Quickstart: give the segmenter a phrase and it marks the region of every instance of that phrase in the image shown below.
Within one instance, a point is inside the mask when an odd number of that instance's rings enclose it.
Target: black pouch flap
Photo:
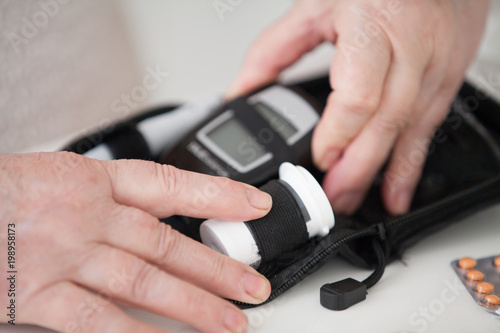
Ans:
[[[495,185],[500,172],[500,106],[470,85],[465,84],[453,104],[450,113],[443,124],[436,132],[429,146],[429,152],[420,182],[417,188],[411,207],[410,213],[396,218],[389,215],[383,207],[380,195],[381,179],[376,180],[360,209],[351,219],[341,219],[338,224],[355,229],[382,223],[386,225],[388,241],[390,246],[391,259],[399,258],[405,250],[426,236],[446,227],[453,221],[500,200],[500,186]],[[360,241],[349,244],[349,249],[342,251],[343,255],[355,264],[364,266],[373,267],[374,257],[370,248],[365,242]],[[397,175],[390,175],[390,181],[405,181]],[[407,167],[412,167],[411,161],[404,161]],[[417,151],[415,155],[422,153]]]

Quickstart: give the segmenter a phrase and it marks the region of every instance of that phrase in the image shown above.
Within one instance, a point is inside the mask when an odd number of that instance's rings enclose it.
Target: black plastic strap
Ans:
[[[107,139],[106,143],[112,152],[115,159],[121,159],[132,158],[150,160],[153,158],[151,154],[148,146],[144,138],[135,126],[130,125],[117,128],[114,132],[112,137]]]
[[[326,308],[337,311],[345,309],[366,299],[366,290],[372,287],[380,280],[384,273],[386,265],[386,258],[388,255],[388,249],[386,240],[386,230],[384,224],[380,223],[374,227],[378,237],[373,237],[372,240],[373,251],[377,259],[377,265],[373,273],[361,282],[350,278],[340,281],[323,285],[320,290],[320,303]]]
[[[121,121],[100,129],[85,136],[78,138],[65,146],[61,150],[74,152],[79,154],[83,154],[96,147],[102,144],[106,144],[111,149],[114,159],[123,158],[148,159],[152,159],[149,148],[143,136],[136,128],[137,123],[152,117],[170,112],[176,109],[179,105],[173,105],[157,108],[147,112],[141,113],[132,118]]]
[[[382,247],[380,239],[374,237],[372,241],[373,250],[377,258],[377,265],[373,273],[361,282],[366,285],[366,289],[368,289],[375,285],[382,277],[384,273],[386,265],[386,252]]]
[[[305,223],[308,218],[304,216],[300,207],[295,199],[291,188],[287,184],[280,180],[273,180],[259,188],[271,195],[273,199],[273,206],[269,213],[265,216],[259,219],[246,222],[245,223],[253,235],[261,257],[263,262],[269,261],[275,258],[279,255],[290,251],[307,242],[308,238],[307,228]]]

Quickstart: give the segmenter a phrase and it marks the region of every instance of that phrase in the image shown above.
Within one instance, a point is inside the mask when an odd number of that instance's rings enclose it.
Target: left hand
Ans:
[[[0,154],[0,234],[0,250],[9,248],[18,274],[13,288],[6,270],[0,273],[0,305],[14,304],[18,307],[15,324],[34,324],[65,332],[106,332],[113,333],[143,332],[166,333],[124,313],[117,305],[127,305],[187,323],[202,332],[243,332],[247,326],[247,317],[235,306],[222,298],[229,298],[249,303],[260,303],[267,299],[271,290],[269,282],[252,268],[216,252],[176,231],[157,218],[178,215],[239,221],[260,218],[271,209],[272,199],[268,194],[248,185],[225,178],[208,176],[146,161],[128,160],[100,161],[65,152],[31,154]],[[6,253],[0,256],[2,270],[8,266]],[[0,325],[13,318],[2,315]]]

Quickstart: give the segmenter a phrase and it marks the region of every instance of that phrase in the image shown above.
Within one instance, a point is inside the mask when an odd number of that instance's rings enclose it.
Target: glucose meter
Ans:
[[[286,161],[296,164],[307,164],[303,161],[310,158],[310,147],[312,132],[320,117],[321,105],[299,88],[275,84],[249,95],[231,101],[224,105],[210,118],[194,130],[171,151],[165,152],[160,159],[161,163],[170,164],[183,169],[214,175],[222,176],[254,185],[258,185],[275,176],[279,165]]]

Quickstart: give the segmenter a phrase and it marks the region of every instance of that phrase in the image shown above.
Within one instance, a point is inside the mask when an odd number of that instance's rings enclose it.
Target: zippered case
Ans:
[[[323,286],[320,296],[322,304],[331,309],[342,310],[364,299],[366,295],[366,289],[372,287],[382,276],[387,263],[400,258],[404,251],[426,236],[446,227],[464,216],[500,201],[500,105],[483,92],[465,82],[450,109],[448,117],[437,131],[430,145],[425,167],[409,213],[398,217],[389,216],[383,207],[380,195],[382,173],[374,182],[361,208],[352,216],[336,216],[336,225],[326,237],[312,239],[291,253],[284,254],[271,262],[263,262],[257,269],[271,281],[272,292],[267,302],[272,301],[327,263],[335,256],[340,255],[355,265],[370,269],[374,272],[361,282],[350,279]],[[117,124],[110,133],[97,132],[76,140],[63,149],[82,154],[105,142],[113,153],[114,158],[135,158],[157,160],[158,156],[152,154],[137,126],[141,121],[176,110],[176,105],[150,111]],[[324,105],[330,92],[328,76],[294,85],[303,90]],[[182,218],[173,217],[164,221],[184,233],[197,238]],[[323,175],[309,165],[309,169],[320,182]],[[244,309],[255,305],[234,302]]]
[[[386,263],[401,258],[404,251],[428,235],[442,229],[463,217],[495,203],[500,200],[500,105],[470,84],[465,83],[451,107],[450,113],[433,138],[422,176],[414,197],[410,213],[392,218],[383,207],[380,194],[381,176],[376,179],[360,209],[352,216],[336,216],[336,225],[327,237],[320,239],[312,239],[302,247],[275,260],[261,265],[258,270],[270,280],[272,287],[272,292],[267,302],[276,298],[327,263],[336,255],[341,255],[355,265],[375,270],[363,283],[351,279],[335,284],[322,286],[321,301],[323,305],[332,309],[341,310],[364,299],[366,289],[372,287],[382,276]],[[304,84],[307,90],[325,86],[318,81]],[[348,299],[354,291],[362,291],[353,299]],[[235,302],[242,308],[256,306]],[[323,90],[324,97],[329,92]]]

